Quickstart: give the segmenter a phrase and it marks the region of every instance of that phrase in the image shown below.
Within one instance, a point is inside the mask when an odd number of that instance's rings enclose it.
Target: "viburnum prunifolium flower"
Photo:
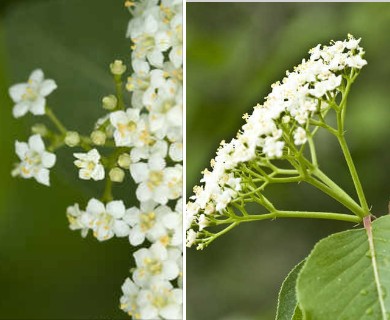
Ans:
[[[56,155],[45,150],[45,146],[41,136],[38,134],[29,137],[28,143],[16,141],[15,146],[16,153],[21,161],[12,172],[12,176],[20,176],[24,178],[35,178],[36,181],[40,183],[48,186],[50,185],[49,176],[49,169],[53,167],[56,161]]]
[[[44,79],[44,72],[40,69],[35,69],[31,74],[27,82],[28,83],[22,83],[16,84],[10,87],[9,92],[10,95],[15,104],[13,111],[13,117],[18,118],[23,116],[29,111],[35,115],[41,115],[45,114],[45,109],[46,101],[45,97],[57,88],[55,81],[50,79]]]
[[[96,181],[104,179],[105,175],[105,171],[103,166],[100,162],[101,157],[97,149],[93,149],[86,153],[74,153],[74,156],[78,159],[73,162],[79,169],[80,167],[79,174],[79,178],[84,180],[88,180],[92,179]]]
[[[316,46],[309,51],[310,57],[304,60],[292,71],[287,71],[285,77],[271,86],[272,90],[265,99],[264,104],[257,104],[250,115],[244,114],[245,123],[235,138],[228,142],[222,141],[215,158],[211,162],[211,170],[205,169],[201,181],[203,185],[194,187],[194,193],[187,205],[186,215],[187,229],[193,226],[196,230],[190,230],[187,236],[189,246],[195,243],[198,232],[203,230],[213,218],[224,213],[232,201],[240,198],[239,193],[248,185],[241,180],[248,179],[241,168],[265,162],[269,167],[275,159],[286,159],[298,149],[303,147],[313,135],[313,126],[329,128],[325,122],[324,118],[329,110],[333,109],[338,113],[340,108],[338,99],[346,88],[347,83],[351,84],[363,66],[367,64],[364,58],[364,50],[359,46],[360,40],[348,34],[348,39],[341,41],[334,41],[328,46]],[[253,192],[247,188],[242,194]],[[261,171],[256,178],[261,179]]]

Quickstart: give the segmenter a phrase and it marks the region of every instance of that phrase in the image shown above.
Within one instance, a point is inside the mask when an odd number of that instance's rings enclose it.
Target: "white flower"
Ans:
[[[16,141],[15,146],[16,153],[21,161],[17,166],[12,172],[12,176],[20,176],[24,178],[29,178],[34,177],[36,181],[40,183],[48,186],[50,185],[49,178],[49,171],[48,169],[53,167],[56,161],[56,157],[55,154],[46,151],[44,143],[41,136],[38,134],[29,137],[28,143]]]
[[[134,162],[138,162],[142,159],[147,159],[154,156],[158,156],[162,158],[166,158],[168,151],[168,144],[166,141],[162,140],[158,140],[154,143],[150,144],[145,144],[144,146],[140,147],[136,147],[132,148],[130,153],[131,159]]]
[[[169,155],[172,160],[176,162],[181,162],[183,159],[183,143],[181,142],[175,142],[171,144],[169,148]]]
[[[157,95],[153,94],[151,99],[144,99],[144,104],[150,108],[149,118],[150,128],[152,132],[159,132],[161,136],[166,136],[170,127],[180,127],[182,123],[182,95],[181,86],[178,86],[173,80],[168,80],[163,87],[159,89]],[[144,97],[148,97],[147,93]]]
[[[193,229],[189,229],[187,232],[186,242],[186,246],[189,247],[191,247],[195,242],[197,238],[197,231],[196,233]]]
[[[67,212],[66,212],[68,220],[70,225],[69,226],[71,230],[81,230],[81,233],[82,237],[86,237],[89,230],[89,227],[82,221],[82,217],[85,212],[84,212],[79,209],[79,206],[76,202],[76,204],[67,208]]]
[[[110,120],[111,124],[115,127],[114,136],[116,146],[133,146],[139,132],[140,128],[139,129],[140,123],[139,124],[140,116],[140,109],[134,109],[130,108],[125,111],[127,112],[121,111],[117,111],[110,114]]]
[[[158,206],[158,204],[152,201],[148,201],[146,202],[141,202],[140,209],[133,207],[127,210],[124,219],[128,224],[132,227],[129,234],[129,240],[132,245],[135,246],[142,244],[146,237],[150,242],[154,242],[167,233],[167,229],[164,223],[164,218],[172,213],[171,209],[166,206]]]
[[[166,204],[170,200],[180,197],[182,185],[182,166],[178,165],[174,167],[165,167],[166,164],[164,159],[157,155],[154,155],[149,158],[148,163],[139,162],[131,165],[130,170],[132,176],[135,182],[139,184],[136,191],[137,197],[141,202],[151,200],[161,204]]]
[[[167,249],[163,245],[159,243],[155,243],[148,249],[144,248],[140,249],[133,254],[136,262],[137,267],[133,274],[133,278],[136,284],[143,286],[150,283],[152,280],[157,278],[163,280],[173,280],[178,277],[179,273],[179,269],[177,261],[170,259]]]
[[[92,149],[87,153],[74,153],[74,156],[79,160],[75,160],[74,163],[79,169],[80,167],[79,174],[79,178],[84,180],[88,180],[92,179],[96,181],[104,179],[105,175],[104,167],[100,162],[100,154],[96,149]]]
[[[168,50],[171,46],[171,38],[169,32],[162,30],[161,25],[154,15],[150,14],[151,15],[146,16],[143,22],[143,24],[139,29],[140,31],[133,30],[132,40],[134,43],[133,49],[133,54],[136,59],[142,59],[147,58],[150,64],[157,67],[162,67],[164,58],[163,53]],[[139,35],[134,36],[137,32]]]
[[[123,219],[126,210],[124,205],[122,201],[111,201],[105,205],[98,200],[93,198],[94,199],[89,200],[85,213],[82,218],[82,222],[86,225],[93,230],[94,236],[100,241],[108,240],[114,236],[121,237],[128,236],[130,229],[126,222]]]
[[[266,137],[264,145],[263,150],[267,157],[274,158],[280,158],[283,154],[283,152],[284,142],[275,140],[275,139],[271,137]]]
[[[171,283],[167,281],[156,279],[151,283],[149,288],[140,291],[137,302],[140,307],[140,318],[145,320],[166,319],[173,320],[182,319],[182,289],[174,289]]]
[[[123,294],[120,299],[120,308],[126,312],[135,319],[139,319],[139,307],[137,303],[137,300],[139,293],[140,288],[133,282],[128,278],[127,278],[122,286],[122,290]]]
[[[171,28],[173,32],[172,44],[172,48],[170,52],[169,51],[169,56],[170,60],[176,68],[180,67],[182,65],[183,59],[183,46],[182,41],[183,43],[182,37],[183,33],[182,26],[182,21],[183,19],[182,14],[177,14],[172,20],[170,24],[171,24]]]
[[[35,115],[41,115],[45,114],[45,109],[46,101],[45,97],[49,95],[51,92],[57,88],[55,81],[50,79],[44,79],[44,75],[42,70],[36,68],[31,74],[27,83],[21,83],[13,85],[9,89],[9,94],[15,103],[13,110],[13,115],[16,119],[24,115],[29,111]]]
[[[294,135],[294,144],[297,145],[301,145],[307,142],[307,136],[306,131],[301,127],[299,127],[295,130]]]

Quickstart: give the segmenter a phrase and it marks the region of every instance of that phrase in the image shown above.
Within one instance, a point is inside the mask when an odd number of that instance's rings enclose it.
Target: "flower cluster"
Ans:
[[[174,286],[181,286],[182,266],[182,167],[181,162],[183,158],[182,141],[182,0],[145,0],[136,3],[126,2],[133,17],[129,22],[127,36],[132,40],[132,65],[133,73],[127,80],[126,89],[131,92],[132,109],[111,113],[110,120],[114,130],[114,137],[117,145],[131,147],[130,155],[131,161],[129,168],[133,180],[138,184],[136,194],[141,206],[128,209],[123,219],[129,226],[129,241],[134,246],[144,244],[146,240],[153,245],[148,248],[142,248],[134,253],[136,264],[132,279],[127,278],[122,288],[121,308],[135,319],[182,319],[182,290]]]
[[[27,179],[33,177],[38,182],[47,186],[50,186],[49,169],[55,165],[56,157],[53,153],[46,151],[44,142],[42,138],[41,134],[37,133],[29,137],[28,143],[15,141],[15,151],[21,162],[17,164],[15,168],[12,172],[12,176],[20,176]],[[44,79],[44,72],[40,69],[36,69],[30,75],[27,83],[19,83],[14,85],[9,88],[9,94],[15,104],[13,108],[13,117],[19,118],[25,115],[29,111],[35,115],[45,115],[46,97],[57,88],[55,81],[50,79]]]
[[[29,111],[35,115],[47,115],[57,129],[52,131],[43,125],[35,125],[28,143],[16,142],[16,152],[21,161],[12,172],[14,176],[18,175],[25,178],[33,177],[39,182],[49,186],[49,168],[53,167],[56,157],[53,152],[62,147],[76,148],[74,164],[79,170],[78,175],[81,180],[105,181],[104,193],[100,199],[93,198],[88,201],[85,209],[77,203],[67,208],[67,216],[71,230],[80,230],[83,238],[91,231],[92,235],[101,242],[116,237],[127,238],[131,246],[143,246],[133,253],[136,267],[131,269],[132,277],[126,279],[122,287],[123,294],[120,300],[120,307],[134,319],[182,319],[182,206],[182,171],[183,149],[182,118],[183,102],[182,91],[182,0],[145,0],[138,2],[125,2],[133,17],[129,22],[127,35],[132,40],[132,73],[125,84],[122,78],[128,68],[121,60],[115,60],[109,67],[115,83],[115,94],[106,95],[102,100],[103,107],[108,113],[98,120],[89,136],[85,136],[76,131],[69,131],[46,105],[46,96],[57,87],[53,80],[44,80],[42,70],[33,71],[27,84],[18,84],[10,87],[10,95],[15,102],[14,117],[20,117]],[[134,191],[140,204],[128,204],[113,195],[112,184],[125,182],[126,175],[138,185]],[[48,153],[42,138],[48,140]],[[124,91],[125,87],[129,93],[127,98]]]
[[[274,159],[281,159],[286,158],[304,146],[314,133],[310,130],[310,125],[325,126],[323,118],[330,108],[338,109],[337,101],[340,92],[345,89],[346,81],[352,79],[367,62],[363,59],[364,51],[359,45],[360,40],[349,35],[347,40],[331,42],[330,46],[323,46],[319,45],[309,51],[310,56],[307,60],[303,60],[292,72],[287,72],[285,78],[280,82],[273,83],[271,93],[267,96],[263,104],[257,104],[251,115],[245,114],[243,118],[247,121],[235,138],[228,143],[222,142],[215,158],[211,162],[212,171],[205,169],[201,181],[204,185],[194,187],[194,196],[191,197],[192,201],[188,202],[186,210],[186,228],[190,229],[187,234],[187,246],[197,243],[197,238],[201,237],[200,233],[210,222],[214,215],[221,215],[231,202],[236,199],[246,186],[242,181],[244,176],[240,166],[253,161],[269,163]]]

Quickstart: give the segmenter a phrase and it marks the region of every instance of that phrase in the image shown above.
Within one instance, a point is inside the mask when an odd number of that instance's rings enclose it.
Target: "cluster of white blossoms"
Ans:
[[[20,176],[27,179],[34,178],[39,183],[50,186],[49,169],[53,167],[56,161],[56,157],[53,153],[46,151],[44,142],[40,134],[35,134],[29,137],[28,143],[15,141],[15,151],[21,162],[17,164],[15,168],[12,172],[12,176]],[[24,116],[29,111],[34,115],[41,115],[45,114],[46,98],[49,94],[57,88],[55,81],[50,79],[44,79],[44,72],[40,69],[36,69],[30,75],[27,83],[19,83],[14,85],[9,88],[9,94],[15,104],[13,108],[13,117],[18,118]]]
[[[281,158],[292,148],[304,145],[308,140],[310,120],[314,115],[322,113],[336,97],[345,84],[344,80],[355,70],[361,69],[367,62],[363,59],[364,51],[359,45],[360,39],[356,39],[349,35],[347,40],[331,42],[330,46],[323,46],[319,45],[309,51],[310,55],[309,59],[305,60],[291,72],[287,72],[283,81],[272,84],[272,91],[266,98],[264,103],[256,105],[251,115],[243,115],[246,122],[235,138],[228,143],[222,142],[215,158],[211,162],[212,170],[204,169],[202,181],[204,186],[194,186],[194,195],[188,203],[186,209],[186,229],[190,229],[187,233],[187,246],[194,244],[197,238],[197,234],[208,224],[208,217],[214,214],[221,214],[231,201],[236,198],[242,187],[240,173],[234,170],[241,164],[248,162],[256,158],[274,159]],[[286,140],[292,141],[293,146],[287,145]]]
[[[129,224],[129,242],[135,246],[143,244],[147,241],[152,245],[140,249],[134,253],[136,264],[132,278],[127,278],[122,287],[121,308],[135,319],[182,319],[182,242],[182,180],[183,172],[181,163],[183,159],[182,137],[182,113],[183,109],[182,66],[182,0],[145,0],[136,3],[126,2],[133,17],[129,22],[127,36],[132,40],[132,65],[133,73],[127,80],[126,89],[131,92],[132,109],[110,113],[110,120],[114,130],[114,137],[117,145],[130,147],[130,172],[133,179],[137,184],[136,195],[140,203],[140,207],[133,207],[127,210],[122,220]]]
[[[122,287],[123,294],[120,300],[120,307],[134,319],[182,319],[182,228],[183,205],[182,196],[183,161],[182,130],[183,93],[182,82],[182,0],[146,0],[138,2],[125,1],[125,5],[133,16],[128,26],[127,36],[132,40],[132,73],[123,86],[122,78],[127,68],[121,60],[116,60],[109,66],[115,82],[116,93],[102,98],[103,108],[109,112],[98,120],[91,134],[85,137],[76,131],[68,131],[46,105],[46,96],[58,87],[53,80],[45,80],[41,69],[32,73],[27,83],[14,85],[10,89],[10,95],[15,102],[14,117],[20,117],[29,111],[35,115],[47,115],[56,128],[56,133],[42,125],[33,127],[34,134],[27,143],[16,141],[16,152],[21,161],[11,173],[26,178],[33,177],[39,182],[49,186],[49,168],[53,167],[56,160],[54,153],[46,151],[42,137],[49,141],[48,150],[53,151],[65,146],[83,150],[74,154],[74,164],[79,170],[78,175],[81,180],[107,181],[102,199],[91,198],[84,209],[77,203],[67,208],[67,216],[71,230],[80,230],[83,238],[91,231],[92,235],[101,242],[116,237],[127,238],[131,246],[143,246],[134,252],[135,268],[131,268],[132,277],[126,279]],[[124,182],[126,174],[138,185],[134,191],[139,204],[128,207],[121,199],[115,199],[112,193],[112,183]],[[130,104],[123,93],[124,86],[129,93]]]

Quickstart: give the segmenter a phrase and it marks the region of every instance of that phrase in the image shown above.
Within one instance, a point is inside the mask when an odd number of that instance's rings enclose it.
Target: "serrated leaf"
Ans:
[[[297,307],[296,290],[296,283],[298,275],[304,263],[304,259],[292,269],[283,282],[281,289],[278,296],[278,304],[277,309],[276,320],[288,320],[295,319],[294,316]]]
[[[331,235],[317,243],[300,273],[297,282],[297,292],[299,304],[304,315],[304,319],[327,320],[343,319],[348,320],[363,319],[388,320],[390,313],[390,297],[387,293],[390,289],[390,215],[375,220],[368,229],[351,230]]]

